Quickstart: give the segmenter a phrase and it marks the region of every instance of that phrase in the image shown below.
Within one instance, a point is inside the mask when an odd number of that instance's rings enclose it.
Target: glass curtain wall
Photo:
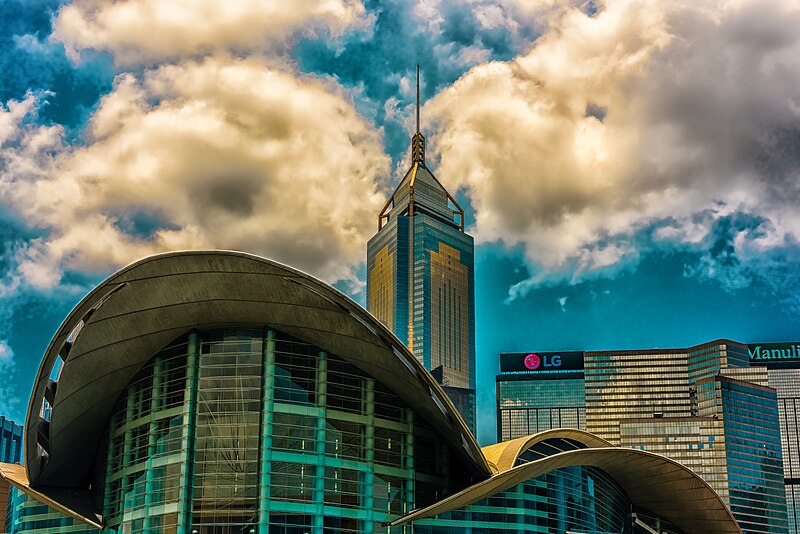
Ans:
[[[435,534],[473,532],[506,534],[517,533],[551,533],[579,532],[585,534],[628,534],[632,533],[631,518],[631,504],[624,491],[610,476],[597,468],[584,466],[562,468],[529,480],[466,507],[429,519],[414,521],[414,534]]]
[[[104,515],[110,532],[132,534],[151,532],[201,534],[388,531],[380,524],[419,505],[423,506],[447,494],[451,471],[449,450],[429,427],[384,386],[336,355],[270,328],[231,328],[189,333],[160,352],[136,376],[117,403],[110,424],[104,488]]]
[[[97,534],[98,530],[79,520],[71,518],[28,496],[15,488],[11,486],[8,498],[8,505],[6,517],[0,519],[5,521],[5,534],[27,533],[32,532],[44,534],[56,533],[63,534]]]

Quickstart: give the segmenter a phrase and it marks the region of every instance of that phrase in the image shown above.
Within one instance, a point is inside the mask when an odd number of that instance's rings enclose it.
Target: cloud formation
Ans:
[[[641,237],[645,232],[663,247],[704,248],[719,221],[735,213],[757,219],[757,228],[731,226],[728,235],[732,258],[743,263],[798,246],[800,187],[800,71],[800,4],[790,0],[753,1],[609,0],[595,13],[571,7],[552,13],[549,26],[529,51],[508,62],[490,62],[475,67],[426,106],[424,112],[436,121],[432,150],[442,159],[438,170],[443,179],[464,188],[477,213],[473,229],[479,241],[504,241],[508,246],[522,244],[536,274],[516,290],[554,277],[572,279],[607,274],[635,262],[648,245]],[[715,264],[724,258],[712,255]]]
[[[54,37],[64,42],[76,56],[83,48],[111,52],[118,64],[162,62],[189,55],[198,55],[228,50],[247,51],[285,46],[286,40],[298,33],[307,35],[319,32],[335,37],[354,26],[366,23],[365,11],[359,0],[293,0],[289,2],[280,0],[183,0],[166,2],[159,0],[124,0],[112,2],[104,0],[76,0],[60,10],[55,23]]]
[[[30,225],[46,229],[48,235],[27,242],[19,268],[26,281],[41,288],[57,284],[64,268],[103,272],[157,251],[205,248],[231,248],[262,254],[331,280],[352,278],[351,265],[359,262],[382,200],[376,189],[377,176],[388,171],[389,162],[382,149],[379,133],[365,122],[336,83],[297,74],[256,59],[216,58],[163,66],[146,72],[141,79],[125,73],[117,77],[112,92],[103,97],[85,132],[85,145],[66,145],[61,127],[25,125],[25,118],[35,111],[36,97],[11,104],[0,118],[0,199]]]

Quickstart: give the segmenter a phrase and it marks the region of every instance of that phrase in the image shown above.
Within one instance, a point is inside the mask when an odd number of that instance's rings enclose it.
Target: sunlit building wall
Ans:
[[[475,431],[475,369],[474,246],[472,237],[464,232],[464,212],[424,163],[424,137],[417,131],[412,141],[412,165],[378,217],[379,230],[370,240],[367,247],[367,309],[395,333],[408,347],[425,368],[433,372],[471,429]]]

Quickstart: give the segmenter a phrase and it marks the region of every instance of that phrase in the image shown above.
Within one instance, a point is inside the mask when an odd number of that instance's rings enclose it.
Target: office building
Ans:
[[[369,240],[367,248],[367,309],[405,343],[418,360],[437,378],[473,431],[475,427],[475,347],[473,238],[464,232],[464,211],[425,164],[425,139],[419,131],[419,106],[417,106],[417,130],[411,142],[411,166],[378,216],[378,232]]]
[[[750,365],[767,367],[769,386],[777,391],[778,413],[780,424],[784,479],[786,493],[789,533],[800,534],[800,342],[789,342],[785,343],[749,343]]]
[[[584,420],[578,418],[576,428],[587,431],[617,446],[656,452],[677,460],[703,477],[728,504],[745,532],[774,534],[788,531],[777,395],[770,383],[766,367],[750,366],[747,346],[727,340],[720,340],[689,348],[558,353],[518,353],[501,355],[501,372],[497,375],[498,436],[509,440],[547,425],[556,426],[554,415],[562,420],[573,412],[586,414]]]
[[[557,428],[586,429],[586,408],[583,365],[584,352],[540,352],[536,353],[505,353],[500,355],[500,373],[496,379],[497,419],[497,441],[504,441]]]
[[[22,442],[22,427],[1,415],[0,417],[0,462],[7,463],[17,463],[21,460]],[[8,482],[0,477],[0,533],[5,531],[4,527],[6,519],[7,507],[10,488]]]
[[[25,425],[24,465],[0,463],[0,475],[26,495],[12,532],[46,534],[69,532],[220,534],[247,533],[466,532],[616,532],[626,534],[650,533],[656,525],[666,534],[740,533],[728,507],[712,488],[689,469],[653,452],[614,447],[604,439],[579,430],[552,430],[481,449],[441,387],[391,331],[355,303],[322,282],[274,262],[243,253],[208,251],[171,253],[146,258],[114,274],[86,296],[67,317],[49,345],[35,381]],[[30,519],[31,502],[52,511],[62,518]]]

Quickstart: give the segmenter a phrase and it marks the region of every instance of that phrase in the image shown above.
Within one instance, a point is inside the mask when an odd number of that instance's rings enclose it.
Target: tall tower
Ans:
[[[475,428],[475,363],[473,238],[464,231],[464,211],[425,164],[425,140],[419,129],[419,66],[417,66],[416,130],[411,141],[411,166],[379,214],[377,223],[378,231],[369,241],[367,247],[367,309],[383,322],[407,345],[417,358],[439,381],[473,432]]]

